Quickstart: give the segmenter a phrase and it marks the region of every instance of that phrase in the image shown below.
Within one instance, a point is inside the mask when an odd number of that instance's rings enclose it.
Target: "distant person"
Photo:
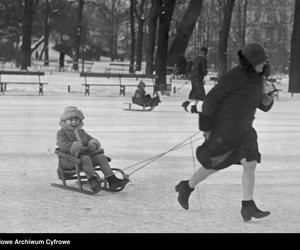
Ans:
[[[175,188],[178,193],[178,200],[181,206],[185,209],[189,209],[189,197],[197,185],[211,175],[234,164],[241,164],[243,168],[242,181],[242,198],[241,215],[245,222],[249,221],[253,218],[262,218],[269,215],[270,211],[263,211],[258,208],[253,198],[255,181],[255,170],[257,165],[261,160],[261,155],[258,148],[257,134],[253,126],[256,110],[258,108],[265,112],[269,111],[273,104],[273,98],[272,93],[264,89],[263,79],[266,69],[266,63],[267,57],[264,49],[259,43],[250,43],[238,52],[238,56],[240,64],[221,77],[217,85],[212,88],[206,97],[202,105],[202,111],[199,115],[199,129],[202,131],[206,141],[196,149],[196,157],[202,166],[193,174],[189,180],[180,181]]]
[[[176,65],[177,71],[178,72],[176,72],[179,77],[181,78],[185,76],[186,75],[187,61],[184,56],[185,55],[181,55],[179,58],[179,59]]]
[[[187,59],[186,70],[186,76],[189,80],[191,77],[191,71],[193,63],[191,59],[189,58]]]
[[[191,109],[191,113],[198,113],[197,109],[197,105],[200,100],[203,101],[205,97],[204,80],[204,78],[207,74],[207,58],[208,50],[205,46],[200,49],[200,54],[195,59],[192,66],[191,71],[191,82],[192,88],[189,94],[188,100],[182,103],[182,108],[183,106],[186,111],[188,111],[188,107],[192,102]]]
[[[64,67],[65,53],[64,51],[61,51],[59,55],[59,71],[64,71]]]
[[[132,96],[132,101],[133,103],[141,106],[154,108],[155,107],[161,102],[159,97],[156,93],[156,96],[153,97],[152,98],[150,94],[146,94],[146,93],[145,89],[146,85],[143,81],[140,81],[135,92],[133,98]]]
[[[98,192],[101,188],[101,184],[93,167],[99,166],[109,184],[110,190],[115,190],[122,186],[126,185],[128,183],[128,179],[118,179],[113,173],[99,141],[95,138],[88,134],[82,129],[84,116],[82,111],[73,106],[71,106],[66,108],[60,119],[60,123],[61,129],[57,133],[57,145],[62,152],[77,157],[81,160],[80,168],[85,172],[92,191]],[[66,159],[62,159],[62,164],[64,169],[73,169],[74,166]],[[58,172],[59,179],[63,173]]]

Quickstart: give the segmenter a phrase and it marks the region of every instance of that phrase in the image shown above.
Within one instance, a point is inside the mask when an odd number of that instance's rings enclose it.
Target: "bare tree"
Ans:
[[[49,28],[50,22],[50,13],[51,9],[50,4],[50,0],[46,0],[45,12],[44,25],[44,54],[45,52],[44,61],[44,66],[48,66],[49,64],[49,46],[48,48],[49,42],[49,36],[50,32]]]
[[[233,9],[235,0],[226,0],[226,2],[224,8],[224,15],[221,29],[219,33],[219,40],[217,57],[218,57],[217,63],[217,67],[219,76],[223,75],[227,70],[227,54],[228,38],[230,27]]]
[[[243,48],[245,45],[246,34],[247,16],[247,10],[248,0],[238,0],[236,6],[236,23],[237,29],[236,27],[235,33],[237,37],[237,44],[236,44],[238,48]]]
[[[73,1],[57,1],[45,0],[44,15],[43,13],[44,19],[44,38],[43,40],[44,44],[43,49],[40,55],[40,59],[42,59],[44,52],[44,66],[48,66],[49,64],[49,38],[51,33],[51,29],[56,24],[54,23],[58,22],[55,17],[57,16],[59,12],[66,9],[67,6],[73,3]]]
[[[161,14],[159,18],[158,43],[157,41],[157,51],[155,63],[155,68],[157,77],[156,79],[155,86],[155,90],[158,90],[162,92],[166,89],[166,73],[168,48],[169,34],[170,24],[174,9],[175,8],[176,0],[164,0],[161,6]]]
[[[140,4],[138,9],[136,9],[136,14],[138,21],[138,29],[136,45],[136,70],[139,71],[141,70],[142,58],[142,48],[144,31],[145,15],[145,9],[144,11],[145,5],[145,0],[141,0]]]
[[[150,15],[148,21],[148,30],[149,30],[147,47],[146,60],[146,73],[148,74],[152,74],[154,69],[154,58],[156,39],[156,34],[158,22],[158,18],[161,13],[161,10],[162,0],[152,0]]]
[[[102,25],[98,27],[98,30],[101,34],[101,39],[104,45],[107,49],[110,57],[112,61],[113,61],[119,57],[118,52],[119,36],[120,29],[123,23],[128,23],[128,10],[130,13],[130,8],[127,1],[121,0],[94,0],[90,2],[93,6],[97,7],[97,9],[101,15],[102,21]],[[136,0],[134,0],[133,9],[136,3]]]
[[[290,64],[289,79],[289,87],[288,91],[292,93],[299,93],[300,91],[300,70],[299,72],[300,66],[300,0],[296,0],[295,3],[294,20],[292,36],[291,43]]]
[[[130,23],[131,37],[130,54],[130,64],[129,71],[130,73],[134,73],[135,55],[135,46],[136,42],[135,35],[135,16],[134,16],[136,0],[130,0]]]
[[[75,47],[75,51],[73,61],[73,70],[78,70],[79,68],[80,47],[81,40],[82,26],[82,17],[84,4],[84,0],[78,0],[78,13],[77,17],[76,34]]]
[[[38,0],[25,0],[24,3],[23,23],[22,28],[22,35],[21,56],[21,68],[22,70],[26,70],[31,64],[31,45],[32,27],[35,10],[38,3]]]
[[[178,59],[179,59],[180,55],[184,54],[190,38],[193,32],[196,23],[202,8],[202,6],[203,0],[191,0],[187,9],[177,29],[176,35],[170,46],[168,53],[167,65],[172,66],[177,63]]]

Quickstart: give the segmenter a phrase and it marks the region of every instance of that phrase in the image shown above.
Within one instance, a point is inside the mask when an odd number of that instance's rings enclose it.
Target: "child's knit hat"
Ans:
[[[267,57],[264,48],[258,43],[251,43],[247,45],[241,50],[241,52],[250,63],[253,67],[254,67],[267,60]]]
[[[139,88],[145,87],[147,85],[142,81],[141,80],[137,86]]]
[[[84,118],[84,116],[81,110],[77,109],[78,108],[74,106],[70,106],[66,108],[65,108],[64,112],[61,116],[61,121],[65,121],[73,117],[77,117],[81,120],[85,119]]]

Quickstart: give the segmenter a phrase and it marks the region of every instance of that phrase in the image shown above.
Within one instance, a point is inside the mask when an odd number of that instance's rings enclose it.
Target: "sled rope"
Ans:
[[[138,162],[128,166],[123,169],[124,170],[131,168],[140,164],[156,158],[159,157],[160,157],[161,154],[159,154],[154,156],[153,156],[149,158]],[[188,144],[190,143],[188,142],[173,149],[174,151],[179,149],[187,145]],[[195,142],[201,140],[201,138],[200,138],[193,140],[193,142]]]
[[[141,163],[147,162],[146,163],[134,170],[130,173],[128,174],[129,176],[136,172],[145,167],[154,161],[160,158],[170,152],[178,149],[190,143],[185,143],[190,140],[200,132],[198,132],[187,138],[170,149],[162,153],[139,162],[129,166],[123,169],[123,170],[128,169]],[[198,138],[197,140],[199,140]]]
[[[183,85],[178,88],[177,87],[177,91],[181,90],[186,84],[190,82],[190,80],[186,81]]]
[[[171,149],[163,153],[153,156],[149,158],[136,163],[131,165],[124,168],[123,170],[128,169],[140,164],[141,163],[143,163],[151,160],[155,160],[159,158],[167,153],[171,151],[176,150],[185,146],[190,143],[181,144],[184,142],[182,142],[178,144]],[[201,139],[199,138],[195,140],[193,141],[197,141]]]

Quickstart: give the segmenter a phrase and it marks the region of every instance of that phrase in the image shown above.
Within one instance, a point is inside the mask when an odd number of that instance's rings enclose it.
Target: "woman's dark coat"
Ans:
[[[211,135],[197,150],[197,157],[199,161],[205,168],[220,169],[225,168],[233,164],[238,163],[244,158],[248,161],[255,161],[260,162],[260,154],[258,150],[257,139],[257,135],[252,125],[257,107],[265,112],[269,110],[273,104],[273,102],[268,106],[263,106],[261,101],[264,96],[263,91],[263,76],[254,72],[245,71],[241,66],[237,66],[221,77],[217,85],[211,89],[204,101],[202,107],[202,111],[199,115],[199,128],[203,131],[211,131]]]

